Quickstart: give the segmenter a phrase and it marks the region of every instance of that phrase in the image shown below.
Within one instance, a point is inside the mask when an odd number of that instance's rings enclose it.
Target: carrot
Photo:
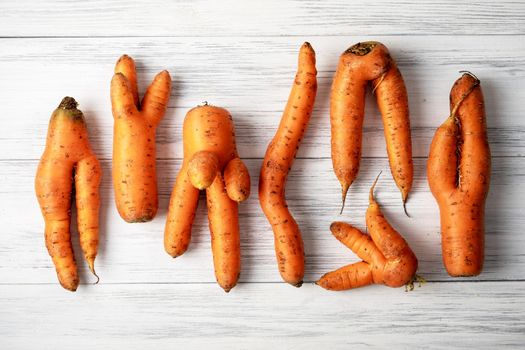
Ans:
[[[205,105],[191,109],[186,115],[183,128],[184,158],[182,166],[175,183],[171,197],[165,231],[164,244],[166,252],[173,257],[181,256],[188,247],[191,237],[191,228],[198,203],[199,190],[206,189],[207,204],[216,279],[220,286],[227,292],[236,285],[240,272],[240,243],[238,217],[238,202],[244,201],[250,194],[250,180],[247,168],[239,158],[236,147],[233,121],[228,111],[219,107]]]
[[[98,247],[99,219],[99,189],[101,174],[100,164],[92,150],[89,142],[86,124],[82,112],[77,109],[77,103],[72,97],[65,97],[51,116],[45,150],[41,158],[36,175],[35,184],[36,195],[45,221],[45,240],[47,249],[54,263],[60,284],[67,290],[74,291],[78,288],[79,280],[77,267],[70,239],[71,202],[74,183],[76,195],[77,222],[80,239],[80,245],[91,272],[96,276],[94,265]]]
[[[390,287],[399,287],[410,283],[415,279],[418,262],[416,257],[403,237],[391,226],[382,213],[378,204],[374,198],[373,193],[377,178],[370,190],[369,199],[369,206],[366,213],[366,223],[370,236],[343,222],[333,222],[330,228],[334,236],[342,243],[359,256],[363,261],[345,266],[322,276],[316,283],[325,289],[338,291],[351,289],[373,284],[383,284]]]
[[[111,98],[114,121],[113,156],[113,183],[117,208],[121,217],[128,222],[146,222],[151,220],[155,217],[158,207],[156,171],[156,153],[155,140],[156,128],[166,111],[171,89],[171,77],[167,71],[162,71],[156,76],[144,95],[141,103],[139,102],[135,64],[131,57],[123,55],[117,62],[114,75],[111,82]]]
[[[479,80],[470,73],[465,73],[454,83],[450,95],[451,114],[443,124],[437,129],[431,145],[427,168],[429,186],[438,203],[440,210],[443,261],[447,271],[452,276],[475,276],[482,272],[484,257],[484,217],[485,201],[489,190],[491,161],[487,134],[483,95]]]
[[[298,287],[302,286],[304,273],[304,251],[300,228],[288,209],[285,198],[285,183],[298,149],[300,142],[303,137],[313,109],[317,88],[315,61],[315,52],[309,43],[304,43],[299,51],[298,69],[292,89],[278,129],[273,139],[269,145],[262,165],[259,184],[259,199],[262,208],[273,229],[276,255],[280,274],[284,281]]]
[[[384,131],[391,172],[397,186],[402,194],[403,205],[406,214],[406,202],[412,186],[413,171],[409,115],[407,91],[401,74],[394,60],[385,46],[378,42],[371,41],[356,44],[348,49],[341,55],[332,86],[330,102],[331,140],[331,152],[334,171],[342,187],[342,213],[348,190],[357,177],[361,154],[366,85],[371,81],[376,97],[377,103],[383,119]]]

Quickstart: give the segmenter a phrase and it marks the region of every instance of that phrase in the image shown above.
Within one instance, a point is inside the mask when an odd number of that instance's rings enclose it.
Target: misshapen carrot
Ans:
[[[191,237],[191,228],[198,202],[199,190],[206,190],[207,204],[216,279],[220,286],[227,292],[236,285],[240,272],[240,243],[238,217],[238,202],[244,201],[250,194],[250,180],[247,168],[239,158],[236,147],[233,121],[228,111],[219,107],[207,105],[194,108],[187,113],[183,126],[184,160],[172,192],[165,230],[164,244],[166,252],[173,257],[181,256],[188,248]]]
[[[309,43],[304,43],[299,51],[298,69],[290,95],[275,136],[269,145],[262,164],[259,185],[259,200],[262,208],[274,231],[275,248],[279,271],[284,281],[298,287],[302,286],[304,273],[304,252],[303,243],[299,226],[288,209],[285,198],[285,185],[287,176],[289,172],[311,116],[314,104],[317,88],[315,60],[315,52]]]
[[[353,251],[363,261],[345,266],[322,276],[316,284],[326,289],[335,291],[352,289],[372,284],[383,284],[390,287],[399,287],[410,283],[415,279],[418,263],[416,256],[401,235],[391,226],[382,213],[378,204],[373,197],[375,182],[370,191],[369,204],[366,214],[366,223],[371,236],[365,234],[348,224],[341,222],[333,222],[330,228],[334,236],[342,243]]]
[[[440,210],[443,261],[448,273],[452,276],[475,276],[482,272],[484,257],[484,217],[485,203],[489,188],[491,161],[487,134],[483,95],[479,80],[470,73],[466,73],[455,82],[450,94],[451,115],[437,130],[431,145],[427,168],[429,186],[438,203]]]
[[[382,116],[386,143],[391,172],[396,184],[401,191],[404,207],[412,186],[413,172],[410,127],[407,91],[401,74],[394,60],[385,46],[378,42],[371,41],[356,44],[348,49],[341,55],[333,83],[330,100],[331,142],[332,159],[334,171],[342,187],[342,195],[343,207],[346,199],[348,189],[357,177],[361,155],[364,112],[366,86],[371,82],[375,93],[378,106]]]
[[[77,269],[70,238],[71,202],[73,186],[76,194],[77,222],[80,239],[80,245],[90,269],[95,276],[94,261],[96,257],[98,248],[99,218],[99,188],[101,176],[100,164],[90,146],[85,121],[81,111],[77,109],[77,103],[72,97],[65,97],[51,116],[45,149],[39,164],[35,181],[35,190],[45,222],[45,238],[46,246],[55,266],[60,284],[67,290],[73,291],[77,289],[79,281]]]
[[[166,111],[171,89],[171,77],[167,71],[162,71],[156,76],[144,95],[141,103],[139,102],[135,64],[131,57],[124,55],[116,62],[115,73],[111,82],[111,98],[114,121],[113,156],[113,183],[117,208],[121,217],[128,222],[146,222],[152,220],[156,214],[158,207],[156,168],[156,148],[155,144],[156,128]]]

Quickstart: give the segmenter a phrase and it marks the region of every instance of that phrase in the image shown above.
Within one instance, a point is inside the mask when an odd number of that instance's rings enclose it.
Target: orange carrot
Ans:
[[[158,207],[156,171],[156,153],[155,140],[156,128],[166,111],[171,89],[171,77],[167,71],[162,71],[156,76],[143,97],[142,104],[139,103],[135,65],[133,59],[124,54],[117,62],[115,69],[115,73],[111,82],[111,98],[114,121],[113,156],[113,183],[117,208],[121,217],[128,222],[146,222],[152,220],[156,214]]]
[[[82,112],[77,109],[77,103],[72,97],[65,97],[52,115],[49,126],[45,150],[39,164],[35,181],[35,190],[45,222],[45,238],[46,246],[55,266],[59,282],[66,290],[76,291],[79,281],[77,269],[70,238],[71,198],[74,183],[76,198],[78,229],[80,237],[80,245],[90,269],[95,276],[94,261],[96,257],[98,248],[99,218],[99,190],[101,171],[99,163],[89,144],[87,129]]]
[[[356,44],[348,49],[341,55],[332,86],[330,110],[332,159],[334,171],[342,187],[342,212],[349,187],[357,177],[361,155],[362,137],[366,86],[370,81],[373,85],[378,106],[382,116],[387,149],[392,175],[401,192],[404,208],[412,186],[413,172],[410,127],[407,92],[400,72],[394,60],[385,46],[378,42],[371,41]]]
[[[330,228],[335,237],[360,257],[363,261],[351,264],[326,274],[320,278],[317,284],[328,290],[346,290],[365,286],[371,284],[383,284],[390,287],[398,287],[412,282],[415,278],[418,262],[416,257],[403,237],[391,226],[382,213],[379,206],[373,196],[373,191],[377,178],[370,190],[369,199],[370,203],[366,213],[366,223],[371,236],[365,234],[348,224],[341,222],[333,222]]]
[[[227,292],[236,285],[240,272],[240,244],[237,203],[246,199],[250,191],[250,182],[248,170],[239,158],[236,147],[233,121],[228,111],[219,107],[206,105],[193,108],[187,114],[183,125],[184,160],[172,192],[165,231],[164,245],[167,253],[173,257],[181,256],[188,247],[191,237],[191,228],[198,202],[199,190],[206,189],[209,220],[216,278],[220,286]]]
[[[450,94],[451,115],[437,130],[431,145],[427,167],[428,181],[432,192],[438,203],[440,209],[443,261],[448,273],[452,276],[475,276],[482,272],[484,257],[484,217],[485,201],[488,193],[490,180],[490,152],[487,135],[483,96],[479,80],[470,73],[466,73],[455,82]]]
[[[261,206],[274,231],[275,241],[275,250],[281,276],[284,281],[298,287],[302,286],[304,273],[304,251],[302,238],[298,225],[288,209],[285,198],[285,186],[287,175],[290,170],[301,140],[303,137],[313,109],[317,88],[315,61],[315,52],[309,43],[304,43],[299,52],[298,69],[292,89],[278,129],[273,139],[269,145],[262,165],[259,184],[259,198]]]

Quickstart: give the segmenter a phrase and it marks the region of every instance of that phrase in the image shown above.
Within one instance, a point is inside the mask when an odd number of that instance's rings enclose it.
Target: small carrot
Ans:
[[[470,73],[465,73],[455,82],[450,94],[451,115],[437,130],[431,145],[427,168],[429,186],[438,203],[440,210],[443,261],[448,273],[452,276],[476,276],[482,272],[484,257],[484,217],[485,203],[489,188],[491,161],[487,134],[483,95],[479,80]]]
[[[406,202],[412,186],[413,172],[410,127],[407,91],[401,74],[394,60],[385,46],[378,42],[370,41],[356,44],[349,48],[341,55],[336,73],[334,77],[330,99],[331,143],[331,152],[334,171],[342,187],[342,211],[344,207],[348,189],[357,177],[361,157],[362,137],[366,86],[371,82],[375,93],[378,106],[382,116],[386,143],[391,172],[396,184],[401,191],[404,209],[406,214]]]
[[[112,110],[114,119],[113,156],[113,183],[117,208],[121,217],[128,222],[146,222],[152,220],[156,214],[158,207],[157,183],[156,174],[156,147],[155,142],[156,128],[163,117],[167,107],[171,88],[171,77],[167,71],[162,71],[156,76],[144,95],[141,103],[139,102],[135,64],[131,57],[124,55],[116,62],[115,73],[111,82],[111,94]]]
[[[45,238],[46,246],[55,266],[60,284],[67,290],[75,291],[80,283],[70,238],[71,202],[73,187],[76,193],[77,222],[80,239],[80,245],[90,269],[95,276],[94,261],[97,254],[99,238],[99,188],[101,176],[101,170],[99,162],[93,152],[89,143],[86,124],[82,112],[77,109],[77,103],[72,97],[65,97],[51,116],[45,149],[39,164],[35,180],[35,190],[45,222]]]
[[[345,266],[322,276],[316,283],[325,289],[338,291],[357,288],[372,284],[383,284],[390,287],[399,287],[411,283],[416,277],[418,262],[415,255],[401,235],[391,226],[382,213],[378,204],[373,196],[373,192],[377,178],[370,190],[369,199],[369,206],[366,213],[366,224],[371,236],[365,234],[348,224],[341,222],[333,222],[330,228],[334,236],[342,243],[359,256],[363,261]]]
[[[207,105],[191,109],[186,115],[183,128],[184,160],[172,192],[165,231],[164,244],[166,252],[173,257],[181,256],[188,248],[191,237],[191,228],[198,203],[199,190],[206,190],[207,204],[216,279],[220,286],[227,292],[235,286],[240,274],[240,242],[238,218],[238,202],[244,201],[250,194],[250,180],[247,168],[239,158],[236,147],[233,121],[228,111],[219,107]]]
[[[287,175],[290,170],[301,140],[303,137],[313,109],[317,88],[315,61],[315,52],[309,43],[304,43],[299,51],[298,69],[290,95],[279,126],[275,135],[268,147],[261,169],[259,184],[259,200],[262,208],[274,232],[275,250],[280,274],[284,281],[298,287],[302,286],[304,273],[304,249],[300,230],[298,225],[288,209],[285,198],[285,186]]]

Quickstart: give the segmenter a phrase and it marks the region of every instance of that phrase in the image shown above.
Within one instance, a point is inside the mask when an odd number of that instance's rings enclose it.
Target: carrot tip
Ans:
[[[293,286],[299,288],[303,285],[303,281],[302,280],[296,283],[297,284],[292,284]]]
[[[92,283],[94,284],[98,284],[100,280],[100,278],[99,277],[95,271],[93,264],[93,262],[90,262],[89,264],[89,268],[92,274],[97,278],[96,282]]]
[[[403,208],[404,212],[407,217],[411,218],[411,217],[408,213],[406,207],[406,199],[403,199]]]
[[[342,204],[341,209],[339,215],[342,215],[345,205],[347,194],[349,187],[349,185],[346,185],[346,184],[342,186]]]
[[[380,171],[375,180],[374,181],[374,182],[370,189],[369,196],[369,200],[370,204],[375,201],[374,196],[373,197],[374,190],[379,178],[382,173],[382,171]]]

